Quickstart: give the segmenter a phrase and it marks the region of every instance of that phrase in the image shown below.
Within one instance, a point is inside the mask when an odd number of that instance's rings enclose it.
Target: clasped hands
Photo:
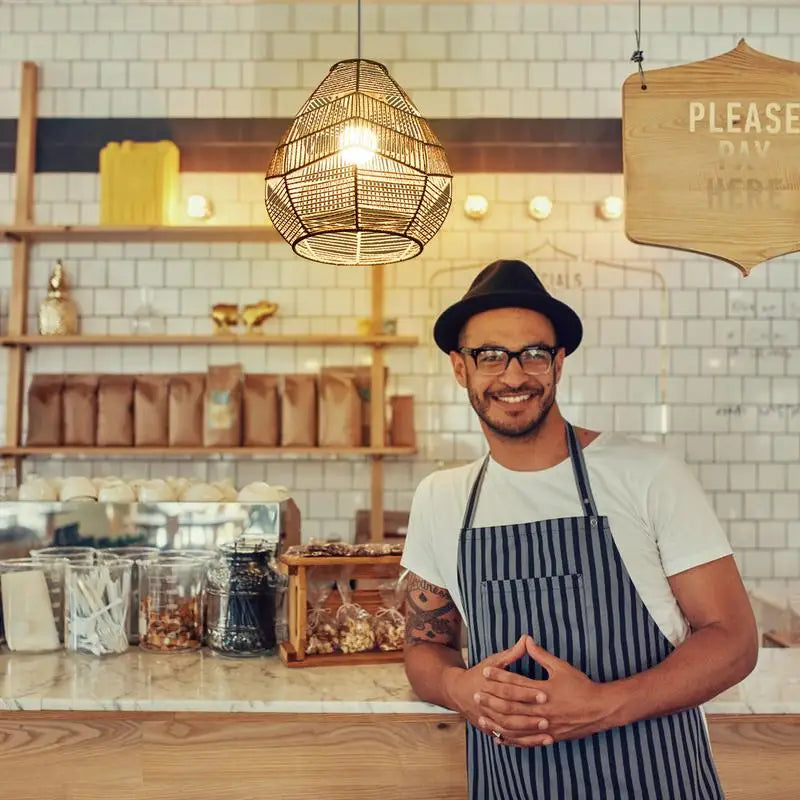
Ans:
[[[613,726],[610,722],[614,707],[609,684],[597,683],[568,663],[538,646],[530,636],[525,635],[511,648],[488,658],[468,670],[457,669],[447,674],[447,688],[457,709],[477,728],[495,737],[495,743],[527,747],[550,745],[557,741],[581,738]],[[537,681],[508,671],[504,668],[520,659],[527,654],[547,671],[549,680]]]

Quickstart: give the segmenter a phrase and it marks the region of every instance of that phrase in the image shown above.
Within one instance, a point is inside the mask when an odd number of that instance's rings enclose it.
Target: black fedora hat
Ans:
[[[551,321],[555,331],[557,345],[564,348],[567,356],[577,348],[582,338],[582,324],[579,317],[569,306],[550,295],[529,265],[519,260],[498,260],[485,267],[477,276],[462,299],[445,310],[438,318],[434,326],[434,339],[439,348],[447,353],[458,349],[458,338],[461,330],[469,318],[484,311],[508,307],[529,309],[541,313]]]

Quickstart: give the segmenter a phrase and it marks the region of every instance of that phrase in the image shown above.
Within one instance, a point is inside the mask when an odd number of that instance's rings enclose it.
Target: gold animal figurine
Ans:
[[[218,303],[213,306],[211,315],[214,325],[214,334],[233,334],[232,328],[238,324],[239,310],[237,304],[226,304]]]
[[[246,333],[251,334],[260,331],[260,327],[266,319],[274,314],[278,309],[278,304],[270,302],[266,300],[262,300],[257,303],[246,305],[240,315],[246,327]]]

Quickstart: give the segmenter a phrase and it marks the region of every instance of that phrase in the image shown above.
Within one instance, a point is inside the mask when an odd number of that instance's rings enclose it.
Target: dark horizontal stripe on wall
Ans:
[[[126,140],[149,142],[167,139],[174,141],[181,151],[181,170],[189,172],[265,172],[274,149],[291,120],[276,118],[242,119],[163,119],[141,118],[90,119],[44,118],[37,122],[36,172],[98,172],[99,152],[108,142]],[[454,172],[622,172],[621,123],[620,119],[582,119],[450,118],[431,120],[431,124],[445,147]],[[0,120],[0,171],[13,172],[16,129],[16,120]]]

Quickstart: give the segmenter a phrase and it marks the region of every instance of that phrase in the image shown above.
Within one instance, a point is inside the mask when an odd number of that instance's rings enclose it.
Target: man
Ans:
[[[413,500],[403,563],[408,568],[406,673],[420,698],[459,711],[468,721],[467,763],[471,800],[666,800],[710,800],[723,797],[699,705],[743,679],[755,666],[758,648],[754,616],[725,536],[703,492],[683,462],[659,448],[618,435],[571,427],[560,414],[555,395],[566,357],[579,346],[583,326],[574,311],[550,295],[526,263],[497,260],[479,274],[461,301],[442,312],[434,328],[435,343],[449,355],[457,382],[466,389],[488,443],[489,456],[467,466],[433,473],[419,485]],[[463,663],[458,634],[463,620],[469,632],[469,667]]]

